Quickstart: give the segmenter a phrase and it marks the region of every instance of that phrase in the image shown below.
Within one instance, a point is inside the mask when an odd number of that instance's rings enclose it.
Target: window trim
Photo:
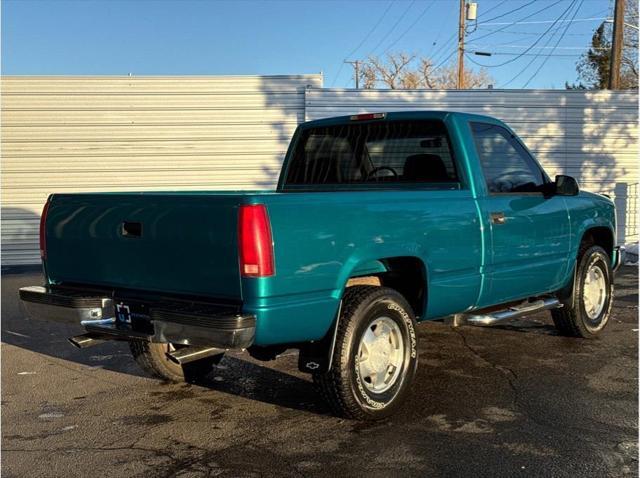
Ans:
[[[484,184],[488,195],[492,196],[511,195],[538,196],[545,196],[545,191],[501,191],[495,192],[490,190],[487,180],[485,171],[480,157],[480,153],[473,128],[473,124],[486,125],[499,128],[503,130],[510,135],[511,139],[515,140],[516,143],[520,145],[531,165],[541,174],[543,181],[543,186],[552,182],[544,169],[519,137],[507,127],[503,125],[484,121],[478,121],[470,120],[469,126],[479,166],[484,180]]]
[[[387,123],[416,122],[440,123],[443,128],[456,178],[456,181],[442,182],[422,182],[418,183],[385,181],[387,182],[355,183],[305,184],[297,185],[287,183],[291,163],[305,132],[313,129],[327,127],[325,126],[299,126],[294,135],[288,149],[278,183],[276,191],[281,192],[327,192],[336,191],[345,192],[350,191],[354,192],[365,191],[401,191],[422,190],[435,191],[464,190],[469,188],[461,174],[463,170],[460,164],[452,141],[447,122],[439,118],[423,118],[411,120],[406,119],[388,120],[382,122]],[[378,124],[383,123],[378,120],[374,121],[361,122],[360,124]],[[342,124],[337,124],[329,126],[345,126],[351,124],[346,122]]]

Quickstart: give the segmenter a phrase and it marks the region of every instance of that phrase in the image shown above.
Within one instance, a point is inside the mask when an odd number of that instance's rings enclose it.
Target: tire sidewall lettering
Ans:
[[[372,305],[367,314],[368,318],[359,329],[359,333],[354,335],[353,356],[353,367],[356,397],[367,408],[374,410],[380,410],[389,406],[400,393],[405,386],[408,370],[412,367],[412,363],[417,359],[417,339],[414,322],[408,312],[400,305],[395,302],[386,299]],[[402,371],[396,382],[389,391],[383,393],[384,400],[379,399],[365,388],[360,373],[359,360],[357,348],[360,338],[370,323],[381,314],[379,309],[381,305],[389,312],[388,316],[394,320],[400,325],[404,325],[403,335],[405,351],[405,358]]]
[[[596,333],[602,330],[608,322],[610,312],[612,304],[613,286],[611,278],[611,271],[607,262],[607,257],[603,255],[600,251],[595,251],[588,255],[581,272],[579,284],[579,297],[578,304],[581,320],[584,327],[591,333]],[[595,327],[591,324],[585,309],[584,298],[584,285],[586,272],[595,264],[598,264],[600,269],[604,273],[606,278],[607,292],[606,302],[599,316],[600,322]]]

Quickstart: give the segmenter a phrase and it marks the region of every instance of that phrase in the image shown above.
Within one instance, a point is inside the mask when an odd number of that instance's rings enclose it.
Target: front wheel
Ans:
[[[572,304],[568,304],[559,309],[552,310],[552,317],[559,332],[563,335],[586,338],[593,338],[601,332],[608,322],[612,305],[613,289],[612,271],[608,254],[600,246],[585,246],[581,251],[577,263],[576,279],[574,285]]]
[[[387,417],[397,410],[408,395],[415,374],[418,358],[415,328],[415,319],[411,308],[402,295],[390,288],[367,286],[355,286],[347,289],[344,295],[342,309],[339,321],[331,368],[325,373],[316,373],[313,377],[321,392],[335,413],[341,416],[364,420],[377,420]]]

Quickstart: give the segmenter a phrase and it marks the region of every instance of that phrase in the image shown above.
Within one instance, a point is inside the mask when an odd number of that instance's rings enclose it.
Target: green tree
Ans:
[[[576,66],[579,82],[578,86],[583,86],[593,89],[603,89],[608,87],[610,72],[612,24],[604,21],[594,32],[589,50],[583,55]],[[638,88],[638,29],[631,27],[638,24],[638,3],[634,1],[629,1],[625,10],[625,24],[623,39],[623,48],[621,64],[621,87],[625,89],[632,88]],[[568,89],[577,85],[567,85]]]
[[[592,37],[591,46],[588,51],[584,54],[577,66],[578,73],[581,83],[596,89],[603,89],[607,88],[609,79],[611,54],[611,43],[608,38],[609,34],[604,23],[597,28]]]

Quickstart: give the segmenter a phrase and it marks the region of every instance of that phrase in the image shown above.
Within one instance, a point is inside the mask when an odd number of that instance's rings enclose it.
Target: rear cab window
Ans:
[[[356,122],[311,128],[303,130],[290,156],[282,187],[286,190],[351,189],[385,188],[392,189],[429,187],[433,188],[460,189],[460,184],[456,165],[445,124],[440,120],[394,120],[388,121]]]

